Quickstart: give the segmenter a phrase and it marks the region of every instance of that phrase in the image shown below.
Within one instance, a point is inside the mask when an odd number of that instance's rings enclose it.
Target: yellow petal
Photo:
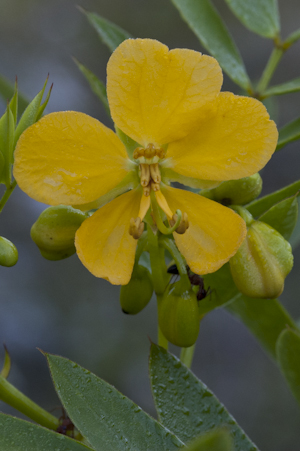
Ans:
[[[200,275],[210,273],[216,271],[234,255],[243,241],[246,235],[246,229],[245,222],[234,212],[230,209],[197,194],[191,192],[164,186],[162,190],[169,205],[172,210],[180,209],[182,213],[187,212],[189,223],[189,229],[182,235],[174,233],[175,242],[180,252],[182,253],[193,272]]]
[[[124,285],[128,283],[131,277],[134,263],[137,241],[129,233],[129,224],[132,217],[136,218],[138,214],[142,193],[141,189],[135,189],[114,199],[113,201],[102,207],[83,223],[76,233],[75,244],[78,256],[83,264],[91,273],[97,277],[103,278],[116,285]]]
[[[112,189],[125,177],[128,172],[126,168],[127,156],[124,146],[114,132],[106,127],[94,118],[82,113],[68,111],[49,114],[27,129],[21,136],[17,144],[15,155],[14,175],[21,189],[34,199],[47,204],[54,205],[62,204],[77,205],[92,202]]]
[[[268,112],[262,103],[255,99],[247,97],[237,96],[230,93],[221,93],[216,100],[217,112],[214,116],[200,122],[198,129],[183,139],[169,145],[167,155],[171,159],[165,162],[175,171],[183,175],[200,179],[222,181],[242,178],[256,173],[268,162],[276,148],[278,134],[275,123],[269,119]]]
[[[150,143],[161,145],[185,136],[192,130],[203,115],[203,110],[208,103],[215,99],[220,90],[222,83],[222,73],[219,65],[215,59],[192,50],[182,49],[176,49],[169,51],[168,47],[155,40],[147,39],[130,39],[123,42],[113,53],[108,63],[107,70],[107,92],[113,120],[122,131],[136,141],[144,146]]]

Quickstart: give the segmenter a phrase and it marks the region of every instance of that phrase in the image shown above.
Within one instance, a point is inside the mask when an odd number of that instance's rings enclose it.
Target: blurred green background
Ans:
[[[19,251],[19,262],[14,268],[0,268],[1,299],[0,304],[0,343],[5,342],[12,357],[12,370],[9,380],[25,393],[49,411],[58,405],[44,358],[35,347],[73,359],[114,385],[151,414],[155,415],[148,378],[147,364],[150,339],[156,341],[156,310],[154,301],[140,314],[134,317],[125,316],[120,310],[118,298],[119,288],[93,277],[81,264],[76,256],[60,262],[50,262],[43,259],[30,237],[30,228],[45,206],[30,199],[17,188],[1,215],[0,234],[13,241]],[[202,47],[168,0],[37,0],[0,0],[0,72],[12,81],[18,76],[19,88],[30,99],[40,90],[48,73],[54,86],[47,111],[74,110],[85,112],[109,125],[102,106],[91,92],[83,77],[72,60],[72,55],[104,80],[109,53],[76,5],[100,14],[124,28],[134,36],[156,38],[171,47],[185,47],[203,51]],[[299,410],[280,373],[242,324],[238,323],[226,312],[219,310],[208,315],[202,323],[193,368],[194,372],[212,389],[262,451],[295,451],[299,449]],[[229,11],[223,0],[214,1],[238,45],[252,80],[258,80],[272,48],[272,43],[246,30]],[[276,155],[264,170],[264,194],[278,189],[299,178],[300,159],[299,142],[294,142]],[[299,277],[300,251],[295,251],[295,268],[287,280],[282,302],[295,318],[300,317]],[[278,97],[272,106],[272,113],[280,126],[300,115],[300,93]],[[276,84],[300,76],[299,42],[284,57],[271,83]],[[299,0],[279,1],[283,38],[299,27],[300,7]],[[238,88],[225,76],[223,89],[239,93]],[[0,402],[0,410],[16,415],[15,411]],[[1,115],[6,106],[1,103]]]

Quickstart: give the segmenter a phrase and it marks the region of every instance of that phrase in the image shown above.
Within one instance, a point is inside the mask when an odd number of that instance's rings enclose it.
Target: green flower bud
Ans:
[[[31,238],[37,245],[43,257],[49,260],[60,260],[68,257],[74,254],[76,250],[74,243],[75,233],[82,223],[87,217],[85,213],[68,206],[57,206],[53,207],[50,207],[43,211],[36,222],[33,225],[31,229]]]
[[[17,249],[13,243],[7,239],[3,237],[0,237],[0,265],[8,267],[14,266],[17,263],[18,259],[18,253]]]
[[[230,268],[233,279],[238,289],[245,295],[254,298],[274,298],[280,295],[283,291],[285,278],[291,270],[293,265],[293,259],[292,250],[290,244],[284,239],[280,233],[270,226],[262,222],[253,220],[249,225],[246,238],[237,252],[230,260]]]
[[[196,293],[191,289],[184,291],[180,290],[180,282],[174,284],[170,284],[167,288],[161,300],[158,301],[158,319],[159,325],[163,334],[168,341],[177,346],[184,347],[190,347],[196,342],[199,332],[199,325],[200,321]]]
[[[138,313],[146,307],[150,300],[152,296],[153,292],[153,287],[151,275],[148,269],[141,265],[135,265],[134,267],[132,276],[130,282],[126,285],[122,285],[120,293],[120,302],[122,310],[124,313],[133,315]]]
[[[227,205],[244,205],[250,202],[259,196],[261,192],[262,188],[262,179],[258,173],[254,174],[254,175],[237,180],[226,181],[222,183],[217,187],[213,189],[208,190],[208,189],[200,191],[200,194],[208,198]]]

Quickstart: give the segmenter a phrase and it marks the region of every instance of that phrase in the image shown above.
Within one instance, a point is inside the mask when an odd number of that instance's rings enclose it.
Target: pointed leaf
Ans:
[[[73,58],[74,61],[88,82],[93,93],[99,98],[103,105],[108,116],[111,117],[110,112],[109,104],[107,99],[106,88],[104,84],[101,80],[97,78],[95,74],[88,69],[75,58]]]
[[[199,436],[199,434],[210,431],[216,427],[226,426],[233,436],[234,446],[234,451],[256,451],[257,449],[225,408],[208,388],[184,365],[175,357],[159,346],[152,344],[150,354],[150,375],[152,390],[157,411],[160,420],[162,424],[171,430],[185,443]]]
[[[249,89],[251,84],[239,52],[234,42],[220,16],[209,0],[171,0],[177,8],[186,22],[199,39],[202,44],[218,61],[220,65],[230,78],[237,84],[246,90]]]
[[[249,330],[257,339],[265,350],[267,352],[274,358],[276,358],[276,342],[281,332],[288,326],[294,329],[296,328],[294,321],[277,299],[255,299],[249,298],[239,293],[233,302],[226,306],[227,310],[244,323]]]
[[[37,122],[42,116],[47,105],[49,101],[52,90],[53,84],[52,84],[45,99],[45,100],[40,106],[37,113],[36,120],[35,122]]]
[[[73,439],[61,434],[49,430],[40,426],[0,413],[0,449],[4,451],[69,451],[93,451],[93,449]]]
[[[265,222],[276,230],[287,240],[289,240],[296,225],[298,216],[298,204],[297,197],[294,196],[286,199],[276,204],[261,216],[259,217],[259,221]]]
[[[15,91],[15,84],[12,83],[4,77],[0,75],[0,95],[5,101],[5,102],[13,96]],[[18,93],[18,104],[19,114],[22,114],[24,110],[25,110],[29,103],[29,102],[25,96],[19,92]]]
[[[225,429],[216,429],[193,440],[193,442],[188,444],[186,451],[233,451],[232,440],[229,432]]]
[[[123,41],[133,37],[129,33],[113,23],[97,14],[86,11],[81,8],[79,9],[85,14],[89,21],[96,31],[103,43],[107,45],[112,53]]]
[[[18,113],[18,93],[17,82],[15,82],[15,89],[14,94],[9,103],[9,107],[11,110],[14,118],[14,122],[15,124],[17,123]]]
[[[300,139],[300,118],[297,119],[287,124],[279,130],[279,137],[277,146],[276,151],[280,150],[283,147],[287,144],[296,140]]]
[[[300,188],[300,180],[299,180],[281,189],[270,194],[253,201],[246,206],[247,210],[255,217],[259,217],[273,206],[279,202],[289,197],[294,196],[299,192]]]
[[[300,217],[298,214],[298,220],[295,228],[289,241],[292,246],[293,249],[297,249],[296,248],[300,243]],[[299,213],[300,205],[300,198],[299,195],[297,199],[298,201],[298,211]]]
[[[295,331],[290,329],[285,329],[280,335],[278,339],[276,347],[277,359],[281,369],[293,394],[300,405],[300,335],[299,331]]]
[[[250,30],[262,36],[274,39],[279,33],[280,29],[279,18],[279,14],[277,0],[226,0],[226,2],[238,19]]]
[[[157,450],[166,451],[178,450],[184,444],[155,420],[150,417],[135,404],[110,385],[83,368],[67,359],[54,355],[46,354],[56,390],[69,416],[79,431],[97,451],[124,451],[130,449],[149,451]]]
[[[262,93],[262,97],[265,98],[276,95],[281,95],[294,92],[300,91],[300,78],[298,78],[288,82],[275,86],[269,88],[265,91]]]

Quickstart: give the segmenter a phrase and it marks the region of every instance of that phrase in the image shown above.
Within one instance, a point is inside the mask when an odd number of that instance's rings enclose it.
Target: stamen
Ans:
[[[163,210],[169,219],[171,219],[173,215],[173,214],[164,196],[160,190],[158,191],[156,191],[155,194],[156,200],[161,209]]]
[[[155,144],[149,143],[146,148],[144,154],[145,158],[149,159],[154,157],[156,154],[156,149],[154,145]]]
[[[166,154],[166,150],[162,148],[158,148],[160,149],[156,149],[156,155],[161,159],[165,158]]]
[[[131,218],[130,220],[129,233],[134,239],[139,239],[141,236],[144,230],[144,222],[142,222],[140,217],[135,218]]]
[[[176,233],[180,234],[184,234],[189,227],[189,223],[187,213],[183,213],[183,215],[181,221],[179,225],[176,229]],[[175,213],[173,216],[173,217],[169,222],[171,226],[174,226],[175,224],[178,220],[178,215]]]
[[[146,214],[150,207],[151,202],[150,200],[150,196],[147,196],[143,195],[141,199],[139,213],[138,212],[138,217],[142,220],[143,220]]]
[[[150,184],[151,188],[154,192],[156,192],[160,190],[160,185],[159,183],[155,183],[151,180]]]
[[[150,174],[153,181],[158,184],[161,182],[161,176],[159,168],[158,163],[155,163],[150,165]]]
[[[144,187],[145,187],[150,184],[149,183],[151,178],[150,173],[150,169],[148,164],[140,164],[141,175],[140,176],[141,185]]]
[[[145,187],[143,187],[143,192],[144,196],[148,197],[149,195],[150,197],[151,187],[150,183],[148,183],[150,184]]]
[[[135,149],[133,153],[133,158],[135,159],[139,159],[139,157],[144,156],[145,150],[143,147],[139,147]]]

